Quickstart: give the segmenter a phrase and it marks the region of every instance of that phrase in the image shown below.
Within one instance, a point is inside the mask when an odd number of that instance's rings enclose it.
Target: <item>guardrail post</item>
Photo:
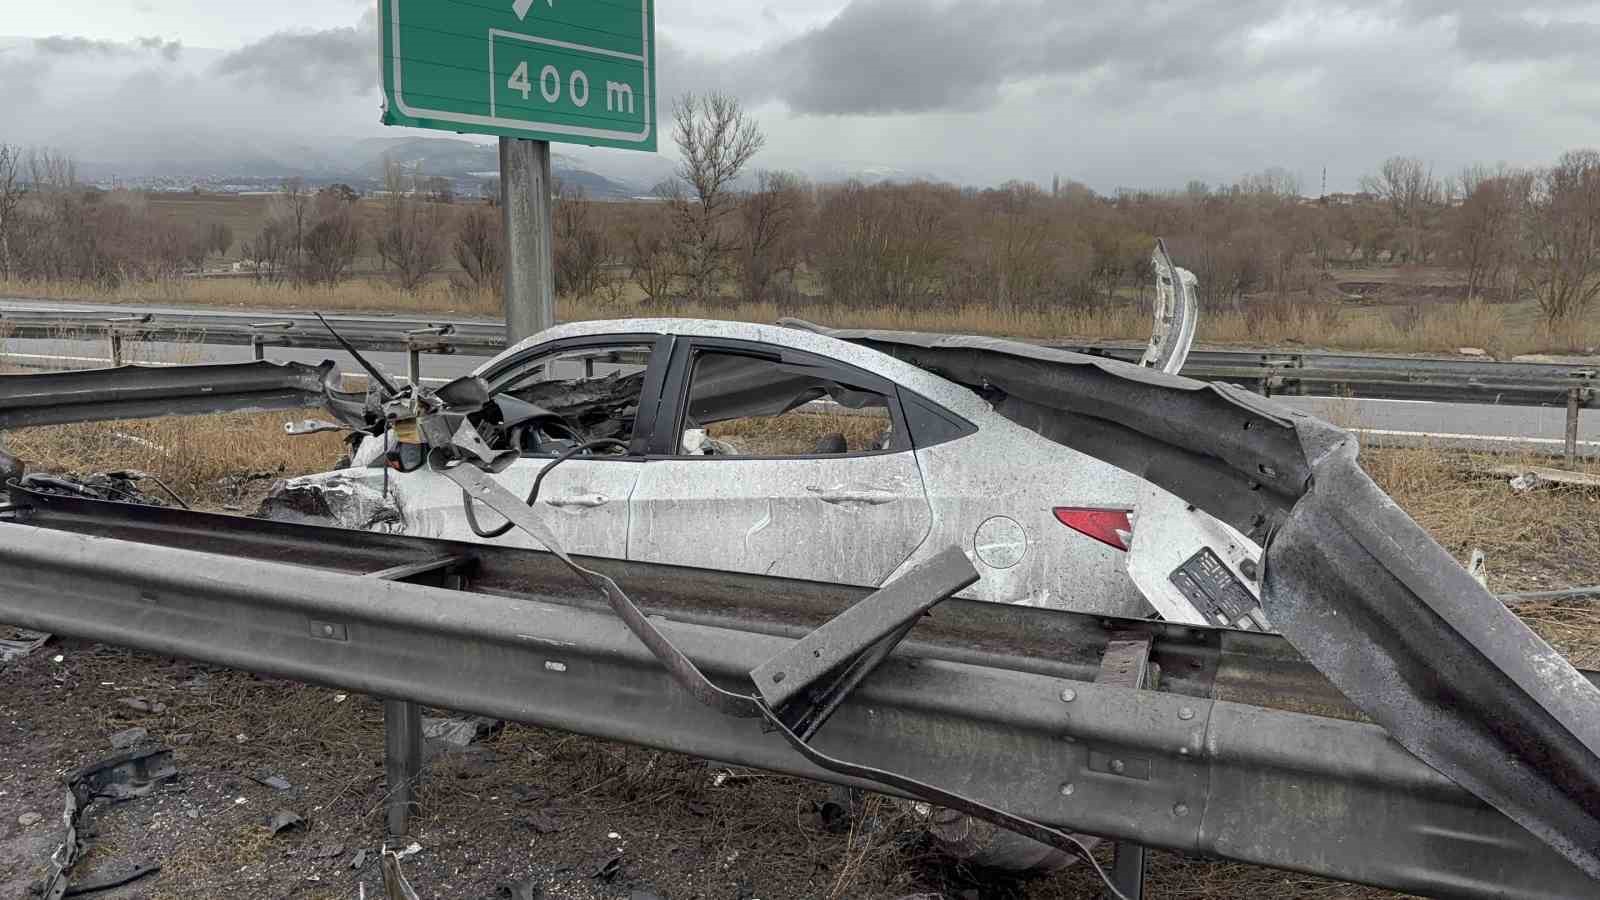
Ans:
[[[121,366],[123,362],[122,343],[122,335],[114,326],[107,329],[110,361],[113,367]]]
[[[1575,463],[1577,456],[1578,430],[1579,423],[1581,395],[1582,389],[1575,387],[1568,390],[1565,441],[1565,461],[1570,465]]]
[[[263,361],[265,358],[265,346],[260,334],[251,334],[252,356],[255,361]]]
[[[415,340],[408,337],[407,346],[407,379],[415,387],[420,386],[420,356],[421,352]]]
[[[409,830],[409,820],[416,807],[416,789],[421,770],[422,754],[421,720],[419,707],[411,701],[385,699],[384,705],[386,801],[386,827],[389,838],[405,837]]]

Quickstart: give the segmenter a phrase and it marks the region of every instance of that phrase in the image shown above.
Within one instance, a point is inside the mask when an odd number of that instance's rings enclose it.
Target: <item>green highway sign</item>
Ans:
[[[654,151],[657,146],[654,87],[653,0],[380,0],[385,124]]]

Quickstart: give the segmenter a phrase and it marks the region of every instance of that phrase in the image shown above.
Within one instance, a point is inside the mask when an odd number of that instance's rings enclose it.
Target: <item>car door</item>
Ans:
[[[657,344],[670,348],[670,340],[660,341],[654,336],[612,336],[570,340],[534,347],[483,374],[493,396],[513,398],[560,418],[572,429],[572,437],[525,445],[522,456],[496,478],[503,486],[520,496],[527,496],[536,478],[560,453],[585,440],[606,438],[628,446],[627,452],[576,455],[551,468],[541,484],[535,507],[569,553],[620,559],[626,559],[631,496],[644,461],[645,437],[652,429],[667,353],[656,353]],[[423,469],[411,475],[428,479],[425,488],[410,492],[407,516],[414,532],[453,540],[478,541],[542,549],[532,538],[515,528],[489,538],[477,532],[495,533],[505,520],[481,504],[473,505],[476,532],[465,512],[461,491],[445,479]]]
[[[894,386],[877,376],[815,355],[751,342],[703,339],[679,343],[667,380],[650,460],[641,467],[633,495],[629,540],[630,559],[868,586],[879,585],[915,551],[929,533],[931,514]]]

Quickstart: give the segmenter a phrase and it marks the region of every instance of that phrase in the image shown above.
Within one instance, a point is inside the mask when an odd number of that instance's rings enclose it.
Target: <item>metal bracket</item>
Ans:
[[[1144,689],[1152,678],[1154,667],[1150,660],[1152,640],[1148,635],[1122,635],[1109,640],[1095,683],[1135,690]],[[1123,841],[1116,844],[1111,877],[1113,887],[1129,900],[1142,900],[1148,850],[1140,844]],[[1151,776],[1151,759],[1091,751],[1089,755],[1089,769],[1130,778],[1148,780]]]
[[[979,574],[960,548],[950,547],[848,608],[783,651],[752,670],[751,676],[764,700],[775,710],[785,705],[833,671],[855,659],[879,641],[901,630],[935,605],[979,580]]]

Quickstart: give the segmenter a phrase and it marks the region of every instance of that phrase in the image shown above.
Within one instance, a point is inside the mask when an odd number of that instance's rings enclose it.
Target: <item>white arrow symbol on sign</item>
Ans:
[[[534,0],[516,0],[513,4],[513,9],[519,20],[523,20],[526,16]],[[554,0],[547,0],[548,5],[553,8]]]

